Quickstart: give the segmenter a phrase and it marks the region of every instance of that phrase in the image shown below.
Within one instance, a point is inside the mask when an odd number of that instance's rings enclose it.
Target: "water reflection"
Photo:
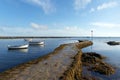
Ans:
[[[44,48],[46,46],[44,45],[40,45],[41,48]]]
[[[28,49],[15,49],[11,50],[8,50],[9,53],[17,53],[15,52],[20,53],[28,53]]]
[[[23,53],[28,53],[28,49],[19,49],[18,51],[22,52]]]
[[[91,52],[93,52],[93,49],[92,51],[93,47],[94,46],[90,46],[91,48]]]
[[[29,47],[43,47],[44,49],[45,45],[46,44],[41,44],[43,45],[29,45]]]
[[[120,45],[112,46],[107,45],[107,43],[105,42],[109,41],[109,39],[107,38],[94,38],[93,45],[89,47],[82,49],[84,53],[85,52],[90,52],[88,51],[96,52],[106,57],[108,57],[104,60],[111,65],[116,68],[116,70],[115,74],[108,76],[102,75],[95,73],[96,74],[92,73],[92,74],[96,76],[100,77],[104,80],[120,80],[120,74],[119,76],[120,72],[120,61],[119,63],[120,59]],[[117,41],[120,41],[120,38],[111,38],[110,40]]]

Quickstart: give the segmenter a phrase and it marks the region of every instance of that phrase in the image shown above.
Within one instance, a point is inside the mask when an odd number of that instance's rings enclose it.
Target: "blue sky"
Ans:
[[[91,30],[93,30],[93,35],[96,36],[120,36],[120,1],[118,0],[0,0],[0,36],[90,36]]]

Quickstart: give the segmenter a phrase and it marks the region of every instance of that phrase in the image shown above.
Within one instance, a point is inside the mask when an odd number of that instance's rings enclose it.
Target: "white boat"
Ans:
[[[19,49],[27,49],[29,45],[27,44],[23,45],[19,45],[13,46],[8,45],[8,50]]]
[[[23,40],[28,41],[32,41],[32,39],[26,38]]]
[[[30,40],[29,45],[44,45],[44,41],[31,41]]]

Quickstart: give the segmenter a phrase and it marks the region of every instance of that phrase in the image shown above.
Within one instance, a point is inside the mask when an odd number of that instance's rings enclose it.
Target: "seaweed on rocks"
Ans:
[[[109,64],[104,62],[103,60],[105,57],[97,53],[93,52],[86,52],[88,53],[83,53],[82,56],[82,63],[84,66],[88,66],[90,68],[88,68],[90,71],[94,71],[100,73],[100,74],[109,75],[114,74],[115,71],[113,67]]]

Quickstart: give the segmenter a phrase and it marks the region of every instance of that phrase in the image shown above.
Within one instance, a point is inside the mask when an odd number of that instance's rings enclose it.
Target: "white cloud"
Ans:
[[[118,5],[118,3],[116,2],[109,2],[107,3],[103,3],[103,4],[98,6],[97,9],[97,10],[101,10],[114,7]]]
[[[2,30],[0,33],[1,36],[91,36],[91,30],[95,31],[93,32],[93,36],[119,36],[120,34],[119,30],[120,24],[107,23],[103,22],[105,23],[101,22],[93,22],[92,24],[91,22],[91,27],[90,27],[86,29],[82,27],[76,26],[66,26],[63,28],[55,29],[39,30],[35,30],[31,27],[14,27],[10,26],[8,27],[4,27],[0,26]],[[114,25],[116,26],[113,27],[113,25]],[[111,26],[112,25],[112,28]]]
[[[96,6],[98,7],[92,8],[90,9],[90,13],[91,13],[95,11],[99,11],[105,9],[112,8],[117,6],[119,2],[114,2],[116,1],[112,2],[114,1],[110,2],[104,3],[103,4]]]
[[[46,14],[48,14],[55,11],[55,8],[51,2],[51,0],[26,0],[26,2],[33,4],[34,4],[41,7]]]
[[[76,26],[71,26],[73,27],[68,26],[64,28],[69,31],[74,30],[80,30],[80,28]]]
[[[92,0],[74,0],[74,9],[77,11],[84,8],[90,3],[91,3]]]
[[[88,28],[87,30],[78,26],[66,26],[66,28],[65,26],[63,30],[64,32],[64,33],[69,35],[72,36],[90,36],[89,32],[90,34],[90,30]]]
[[[34,23],[31,23],[32,26],[30,27],[21,27],[15,26],[17,27],[13,26],[15,27],[9,26],[0,26],[0,31],[1,29],[0,35],[3,36],[90,36],[91,34],[91,30],[95,31],[93,32],[93,36],[119,36],[120,34],[120,24],[115,23],[99,22],[92,22],[92,24],[91,22],[89,26],[91,27],[84,28],[86,27],[73,26],[75,25],[71,26],[64,26],[64,27],[57,29],[59,28],[44,28],[47,27],[47,26],[42,25],[42,28],[41,25]],[[45,30],[46,29],[48,30]]]
[[[31,24],[30,22],[30,26],[34,29],[39,30],[47,30],[49,28],[47,26],[34,23],[33,21]]]
[[[95,10],[96,9],[92,8],[90,9],[90,13],[94,12]]]
[[[2,30],[0,33],[1,35],[6,36],[26,36],[26,34],[31,34],[29,33],[33,32],[33,29],[26,27],[21,27],[15,26],[17,27],[7,26],[0,26]]]
[[[120,24],[111,23],[101,22],[94,22],[89,25],[91,25],[97,27],[98,27],[111,28],[117,28],[115,27],[120,28]]]
[[[103,36],[109,37],[107,36],[111,37],[113,36],[116,37],[116,36],[119,37],[120,35],[120,31],[119,33],[120,28],[120,24],[116,23],[100,22],[93,22],[91,23],[90,24],[91,28],[94,32],[93,31],[93,36],[100,36],[105,37]]]
[[[40,27],[42,26],[39,27],[39,25],[34,23],[32,23],[30,24],[34,26],[30,27],[11,27],[13,26],[9,27],[2,27],[0,26],[2,30],[0,33],[0,35],[5,36],[89,36],[90,34],[89,35],[90,31],[89,30],[85,30],[80,28],[81,27],[75,26],[67,26],[63,28],[58,28],[60,29],[55,28],[44,30],[40,30],[45,28],[43,27],[45,26]]]

